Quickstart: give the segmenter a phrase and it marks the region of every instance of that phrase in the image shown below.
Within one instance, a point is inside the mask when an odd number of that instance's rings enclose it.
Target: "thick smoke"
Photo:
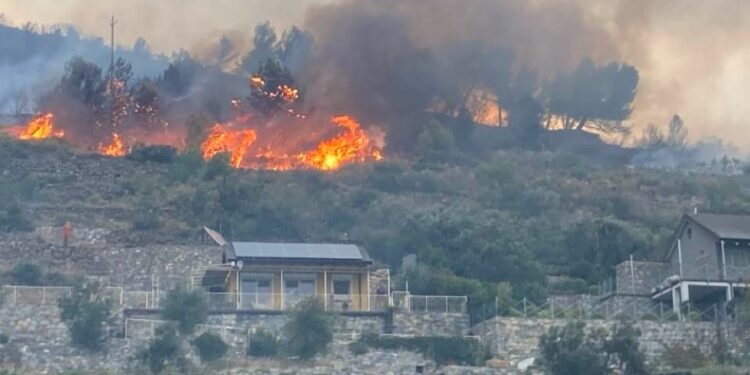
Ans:
[[[750,2],[739,0],[666,0],[662,1],[636,0],[485,0],[463,1],[455,0],[365,1],[303,0],[276,2],[252,0],[242,2],[223,0],[208,2],[196,0],[134,1],[129,2],[72,0],[41,4],[41,0],[10,0],[2,3],[0,10],[17,23],[28,20],[47,24],[70,22],[89,34],[108,36],[107,18],[114,12],[120,20],[119,33],[122,44],[130,45],[140,36],[146,37],[154,50],[165,53],[185,48],[206,59],[216,57],[217,46],[212,43],[226,34],[238,56],[249,50],[253,27],[266,18],[280,30],[301,22],[315,34],[321,51],[336,51],[338,47],[329,42],[335,40],[349,41],[348,45],[364,49],[355,42],[365,30],[348,38],[344,33],[359,30],[345,17],[370,18],[378,29],[369,38],[375,45],[369,53],[385,53],[386,42],[423,56],[426,51],[441,66],[426,73],[441,77],[456,43],[467,42],[476,47],[472,53],[464,53],[466,64],[492,60],[482,57],[497,47],[513,51],[512,69],[526,66],[547,78],[562,70],[571,70],[585,57],[599,63],[618,61],[635,65],[642,74],[631,122],[640,127],[653,123],[664,123],[676,112],[684,118],[693,141],[713,135],[746,148],[750,143],[747,137],[741,139],[750,107],[744,104],[744,89],[750,85],[750,75],[745,68],[750,60],[750,51],[745,47],[750,36]],[[334,79],[337,74],[365,73],[379,78],[389,72],[357,70],[339,73],[329,68],[347,66],[346,58],[328,56],[307,79],[316,78],[314,89],[339,99],[342,105],[350,95],[369,95],[359,91],[363,85],[344,85]],[[393,56],[351,56],[350,64],[359,59],[393,58]],[[435,91],[450,83],[435,81]],[[367,104],[379,105],[382,99],[372,98]],[[39,58],[36,64],[46,64],[45,58]],[[385,30],[388,24],[394,25],[394,30]],[[384,33],[384,40],[378,40],[378,33]],[[1,72],[15,75],[5,67]]]
[[[47,30],[42,30],[30,25],[20,28],[0,25],[0,74],[3,78],[0,82],[0,113],[29,112],[33,110],[38,95],[55,85],[61,75],[65,62],[76,56],[81,56],[101,66],[108,67],[110,58],[110,49],[101,39],[82,37],[73,27],[58,27]],[[134,67],[134,73],[139,76],[159,75],[166,67],[169,61],[166,57],[152,54],[144,40],[139,39],[132,48],[117,48],[116,55],[130,61]]]
[[[714,135],[745,149],[750,148],[750,137],[739,137],[746,132],[750,109],[745,103],[746,89],[750,84],[750,74],[746,68],[750,62],[750,51],[747,47],[750,36],[750,2],[739,0],[702,1],[698,0],[610,0],[602,2],[615,12],[607,18],[612,24],[612,32],[623,57],[638,66],[643,78],[632,120],[642,125],[649,123],[665,123],[675,111],[682,116],[690,130],[690,139],[695,141]]]
[[[538,6],[528,2],[485,0],[462,2],[451,0],[419,0],[406,2],[394,0],[360,0],[315,7],[307,14],[305,26],[315,37],[317,50],[302,81],[310,88],[313,98],[323,98],[326,105],[336,108],[350,108],[367,123],[380,123],[407,144],[413,143],[425,119],[418,116],[426,110],[453,117],[458,116],[469,95],[475,91],[485,89],[497,93],[501,107],[508,109],[525,96],[537,96],[542,80],[573,69],[586,59],[602,62],[616,60],[619,56],[612,40],[604,29],[586,19],[584,10],[574,3],[553,4]]]

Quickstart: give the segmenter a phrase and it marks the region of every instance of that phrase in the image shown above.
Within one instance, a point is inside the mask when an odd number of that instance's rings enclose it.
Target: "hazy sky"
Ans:
[[[693,140],[708,136],[717,136],[750,150],[750,139],[747,135],[750,103],[750,0],[524,0],[538,8],[565,3],[578,4],[587,21],[596,23],[609,33],[616,52],[607,52],[612,58],[634,64],[641,72],[641,84],[632,121],[642,126],[650,122],[666,124],[674,113],[679,113],[685,121]],[[28,21],[43,24],[69,23],[76,26],[85,34],[109,37],[108,17],[114,13],[118,20],[118,41],[129,46],[139,36],[145,37],[154,51],[169,52],[182,48],[194,51],[223,34],[240,35],[246,41],[256,23],[268,19],[279,29],[292,24],[303,24],[307,8],[311,5],[334,2],[335,0],[95,0],[0,0],[0,11],[16,25]]]

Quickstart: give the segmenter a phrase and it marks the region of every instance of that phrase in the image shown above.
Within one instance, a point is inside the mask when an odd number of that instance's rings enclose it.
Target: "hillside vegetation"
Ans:
[[[696,207],[705,212],[750,213],[748,176],[724,176],[631,168],[623,163],[602,162],[600,156],[558,152],[512,150],[496,151],[480,157],[452,148],[435,153],[434,146],[421,144],[410,158],[388,157],[384,162],[347,167],[335,173],[307,171],[278,172],[230,169],[223,155],[204,163],[199,155],[189,152],[172,156],[170,149],[160,157],[111,158],[75,153],[55,140],[31,145],[0,137],[0,193],[0,228],[4,231],[30,230],[36,225],[61,225],[66,219],[81,227],[103,226],[124,231],[170,233],[174,230],[199,230],[203,225],[219,228],[234,240],[303,241],[350,241],[365,246],[373,258],[392,267],[397,272],[403,256],[414,252],[418,257],[420,268],[402,276],[416,293],[467,294],[475,306],[498,295],[539,299],[549,292],[594,292],[598,282],[610,276],[614,265],[634,254],[637,259],[658,259],[682,214]],[[547,275],[567,276],[567,282],[549,285]]]

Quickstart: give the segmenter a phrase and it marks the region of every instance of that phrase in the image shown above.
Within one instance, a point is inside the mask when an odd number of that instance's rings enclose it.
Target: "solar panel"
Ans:
[[[275,243],[253,242],[234,242],[232,243],[236,256],[250,258],[285,258],[308,259],[331,259],[354,260],[367,260],[358,246],[351,244],[317,244],[295,243]]]

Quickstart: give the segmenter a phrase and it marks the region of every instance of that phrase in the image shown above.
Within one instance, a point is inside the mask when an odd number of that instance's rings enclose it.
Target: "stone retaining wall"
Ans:
[[[49,229],[43,229],[38,235],[28,234],[20,238],[0,238],[0,271],[9,269],[20,262],[32,262],[50,271],[72,274],[80,274],[101,279],[105,285],[122,286],[128,290],[150,290],[155,276],[159,277],[159,286],[161,290],[168,290],[177,284],[186,285],[193,271],[208,264],[220,263],[221,259],[220,247],[208,245],[156,245],[127,247],[120,245],[103,245],[99,243],[101,233],[95,230],[86,231],[88,244],[66,247],[46,241],[45,238],[52,236]]]
[[[641,330],[640,345],[649,363],[658,362],[666,350],[671,346],[695,346],[704,354],[708,356],[713,355],[719,343],[719,332],[724,338],[728,354],[740,354],[746,350],[745,343],[746,332],[735,323],[731,323],[693,322],[667,322],[639,321],[635,327]],[[539,339],[550,327],[565,325],[570,320],[554,319],[529,319],[505,317],[497,317],[474,326],[473,330],[489,348],[494,356],[514,362],[528,358],[537,356]],[[611,333],[619,322],[609,320],[586,320],[587,329],[603,328]]]
[[[464,313],[436,313],[404,312],[394,311],[393,316],[393,334],[400,334],[422,336],[463,336],[468,334],[470,330],[470,323],[468,314]]]
[[[70,345],[70,338],[67,327],[59,318],[60,311],[56,305],[15,305],[3,304],[0,308],[0,331],[10,337],[9,343],[0,346],[1,365],[15,367],[21,369],[21,373],[58,373],[64,370],[77,369],[96,369],[103,368],[103,363],[110,369],[119,369],[138,348],[128,340],[116,339],[110,339],[106,353],[92,354],[82,350],[74,348]]]

